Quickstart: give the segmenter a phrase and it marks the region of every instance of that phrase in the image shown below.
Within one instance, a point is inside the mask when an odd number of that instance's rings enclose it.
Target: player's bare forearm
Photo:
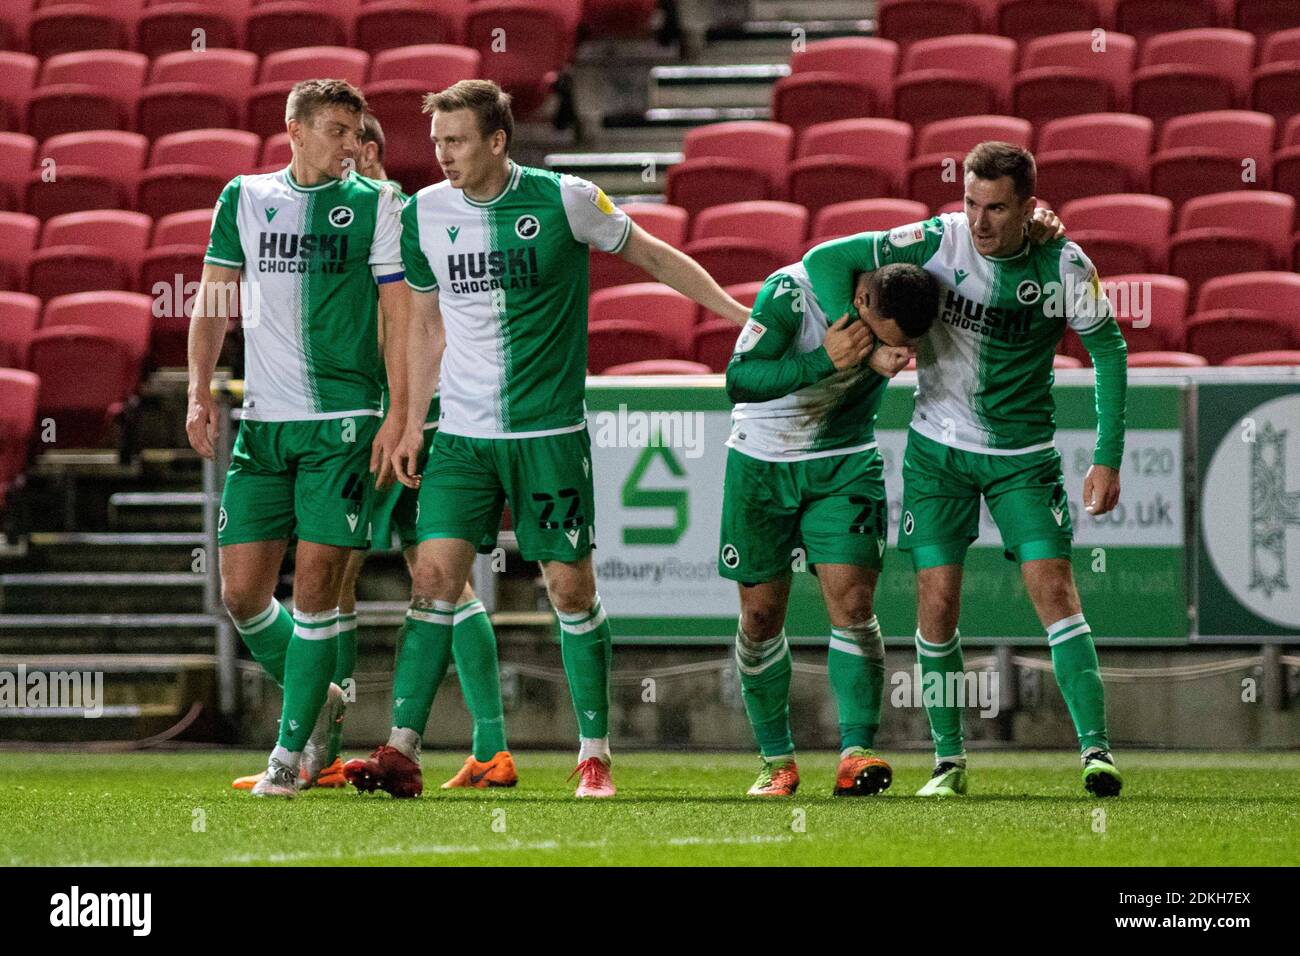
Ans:
[[[412,292],[410,299],[410,319],[407,332],[406,355],[406,383],[408,394],[406,429],[408,433],[422,431],[429,406],[437,387],[439,369],[445,344],[445,334],[436,292]]]
[[[619,255],[627,261],[649,273],[654,279],[685,295],[712,312],[743,325],[748,319],[750,310],[726,293],[702,266],[689,257],[633,224],[630,235]]]
[[[218,304],[233,302],[232,289],[236,287],[240,276],[240,269],[205,263],[191,313],[187,344],[188,380],[188,392],[192,396],[197,392],[208,392],[226,332],[228,317]],[[214,314],[209,315],[209,305]]]
[[[389,414],[398,416],[397,420],[404,423],[407,415],[409,394],[408,383],[407,351],[409,336],[411,297],[410,287],[401,281],[383,283],[378,286],[380,309],[380,339],[383,350],[390,400]]]

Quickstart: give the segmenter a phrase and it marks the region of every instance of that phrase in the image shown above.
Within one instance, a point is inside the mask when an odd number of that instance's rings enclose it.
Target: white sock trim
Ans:
[[[272,598],[270,604],[261,612],[251,618],[242,621],[234,620],[235,626],[238,632],[244,635],[249,635],[257,633],[269,626],[277,619],[280,605],[276,599]]]
[[[1057,646],[1073,638],[1086,633],[1090,633],[1090,628],[1086,622],[1064,632],[1058,633],[1053,637],[1049,637],[1048,644],[1049,647]]]
[[[959,645],[959,632],[955,632],[949,640],[941,644],[935,644],[925,641],[918,628],[915,635],[915,641],[918,654],[928,657],[942,657],[952,652]]]
[[[454,612],[453,620],[453,624],[459,624],[472,617],[481,614],[486,614],[485,608],[480,599],[467,603],[463,605]]]
[[[575,635],[585,634],[595,630],[606,621],[606,614],[604,608],[598,604],[593,607],[594,615],[589,611],[577,616],[581,623],[574,623],[571,615],[567,621],[565,616],[560,615],[560,627],[563,632]]]
[[[1085,622],[1085,617],[1083,613],[1079,613],[1062,619],[1050,625],[1046,629],[1050,636],[1065,628],[1070,628]]]

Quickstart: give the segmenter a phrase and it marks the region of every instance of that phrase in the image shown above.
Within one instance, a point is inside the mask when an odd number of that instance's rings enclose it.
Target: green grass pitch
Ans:
[[[575,762],[570,754],[518,752],[521,786],[512,790],[440,792],[436,786],[459,767],[463,754],[425,754],[426,795],[406,802],[344,790],[312,791],[293,801],[261,801],[229,788],[230,779],[264,765],[262,752],[179,752],[141,754],[0,753],[0,865],[469,864],[803,865],[1295,865],[1300,862],[1300,754],[1119,753],[1126,784],[1122,798],[1101,802],[1082,791],[1077,760],[1071,753],[973,753],[970,796],[939,803],[911,797],[928,776],[930,758],[921,754],[893,755],[894,787],[873,799],[831,797],[835,754],[801,754],[802,788],[792,800],[761,800],[743,796],[756,771],[757,758],[739,754],[640,753],[616,756],[614,771],[619,794],[614,800],[578,802],[566,777]]]

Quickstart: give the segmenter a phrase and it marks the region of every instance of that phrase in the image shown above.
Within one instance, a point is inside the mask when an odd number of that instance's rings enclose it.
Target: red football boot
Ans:
[[[344,777],[360,792],[365,793],[380,789],[399,799],[418,797],[422,794],[423,787],[421,767],[398,750],[387,745],[381,745],[366,759],[355,759],[347,762],[343,768]]]

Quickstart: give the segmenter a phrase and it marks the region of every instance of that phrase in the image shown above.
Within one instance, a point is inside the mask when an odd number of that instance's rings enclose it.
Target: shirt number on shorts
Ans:
[[[538,522],[539,528],[543,530],[572,529],[581,527],[585,524],[584,516],[577,512],[580,505],[580,494],[577,488],[560,488],[556,495],[536,492],[532,493],[532,501],[543,503],[542,511]],[[557,497],[562,505],[567,499],[568,505],[567,511],[562,521],[551,520],[557,503]]]
[[[854,495],[849,498],[850,503],[862,508],[849,526],[849,533],[856,534],[865,534],[870,533],[880,536],[884,535],[883,519],[884,513],[880,507],[877,499],[861,495]]]

